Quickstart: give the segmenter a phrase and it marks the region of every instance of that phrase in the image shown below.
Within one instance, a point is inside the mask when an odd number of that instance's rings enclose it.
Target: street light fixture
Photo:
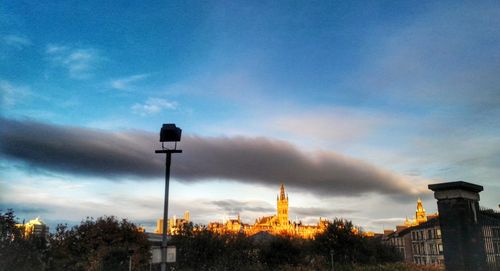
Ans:
[[[155,150],[155,153],[166,153],[165,180],[165,187],[164,208],[162,234],[161,257],[161,271],[166,271],[167,257],[166,258],[167,250],[167,235],[168,213],[169,182],[170,174],[171,157],[172,153],[182,153],[182,150],[177,150],[177,142],[181,141],[181,136],[182,130],[174,124],[163,124],[160,133],[160,142],[162,142],[162,150]],[[165,142],[175,142],[173,149],[166,148],[164,145]]]

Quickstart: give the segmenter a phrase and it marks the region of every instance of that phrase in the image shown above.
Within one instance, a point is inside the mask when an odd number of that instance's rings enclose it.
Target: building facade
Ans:
[[[485,252],[487,265],[490,270],[500,270],[500,213],[495,211],[491,210],[481,210],[479,214],[480,220],[482,224],[482,235],[484,239]]]
[[[242,233],[246,235],[254,235],[261,232],[266,232],[275,235],[282,235],[298,237],[312,239],[317,234],[324,231],[327,225],[327,221],[320,218],[318,223],[315,225],[305,225],[300,222],[291,222],[289,218],[289,198],[285,190],[283,183],[280,188],[280,192],[277,196],[277,206],[275,215],[261,217],[255,220],[253,225],[243,223],[238,215],[238,219],[231,219],[223,223],[217,222],[212,222],[208,224],[208,229],[214,232],[221,233]]]
[[[407,235],[411,241],[411,251],[414,263],[422,265],[429,265],[442,266],[444,263],[443,246],[441,236],[441,231],[439,225],[439,218],[434,218],[415,226],[409,228],[401,233]]]
[[[25,238],[28,238],[33,236],[38,237],[46,237],[49,233],[49,227],[38,217],[36,218],[31,220],[26,223],[20,224],[16,224],[17,227],[22,229]]]
[[[385,243],[395,247],[401,254],[406,262],[411,262],[420,265],[431,265],[444,268],[444,248],[438,214],[426,215],[420,199],[417,202],[417,209],[415,219],[412,220],[406,219],[404,225],[398,225],[394,231],[390,230],[384,232],[383,239]],[[481,236],[484,241],[484,247],[486,255],[486,263],[491,270],[500,270],[500,214],[492,210],[481,210],[478,215],[481,222]],[[462,238],[462,236],[456,236],[456,238]]]
[[[187,210],[184,214],[183,218],[178,218],[175,216],[171,217],[168,221],[167,228],[167,234],[172,235],[178,234],[182,229],[182,228],[190,222],[190,214]],[[156,234],[162,234],[163,232],[163,219],[158,219],[155,231]]]

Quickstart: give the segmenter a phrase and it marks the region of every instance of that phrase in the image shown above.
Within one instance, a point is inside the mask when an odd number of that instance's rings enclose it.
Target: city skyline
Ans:
[[[283,182],[295,199],[290,204],[290,216],[312,224],[320,217],[349,219],[367,230],[380,232],[383,227],[392,228],[413,212],[415,202],[420,196],[429,214],[437,210],[427,184],[462,180],[482,185],[481,204],[496,208],[498,204],[500,166],[500,65],[500,4],[494,1],[466,2],[447,1],[433,2],[375,3],[371,1],[352,3],[321,1],[314,4],[241,3],[218,1],[209,3],[157,2],[130,3],[89,1],[85,3],[3,3],[0,10],[0,209],[13,208],[22,220],[39,216],[51,226],[64,221],[74,225],[88,216],[114,215],[152,228],[163,212],[163,158],[155,155],[161,123],[175,123],[184,130],[179,145],[185,152],[173,158],[169,215],[180,214],[189,209],[193,221],[206,224],[212,220],[239,213],[245,221],[273,212],[276,187]]]

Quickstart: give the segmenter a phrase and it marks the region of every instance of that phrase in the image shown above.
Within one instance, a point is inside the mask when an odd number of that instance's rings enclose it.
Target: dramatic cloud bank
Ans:
[[[277,185],[282,182],[316,194],[331,195],[359,195],[363,193],[373,192],[382,194],[411,195],[424,191],[408,177],[402,176],[374,166],[368,163],[331,152],[322,151],[304,152],[287,142],[267,138],[227,137],[203,137],[186,135],[181,144],[184,153],[175,156],[172,166],[172,175],[181,181],[190,182],[211,179],[223,179],[241,182],[252,182]],[[158,146],[158,134],[139,131],[112,132],[78,127],[52,125],[31,121],[20,121],[0,118],[0,155],[23,161],[30,166],[71,173],[98,176],[116,179],[121,176],[134,176],[147,179],[164,176],[164,157],[153,153]]]

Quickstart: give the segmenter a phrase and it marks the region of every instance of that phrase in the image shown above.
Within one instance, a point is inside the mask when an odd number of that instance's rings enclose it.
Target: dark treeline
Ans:
[[[177,270],[330,270],[332,257],[337,270],[351,270],[354,266],[365,265],[374,265],[397,262],[402,260],[400,255],[394,248],[383,245],[379,238],[368,238],[355,233],[353,225],[350,221],[337,219],[329,224],[325,232],[316,236],[315,240],[311,240],[281,236],[274,236],[263,233],[248,237],[242,234],[236,235],[222,235],[211,232],[202,227],[195,230],[192,224],[188,224],[180,231],[179,235],[174,236],[170,243],[177,247],[177,262],[171,266]]]
[[[15,226],[17,222],[13,211],[9,210],[4,213],[0,213],[0,271],[60,271],[81,271],[128,270],[130,256],[135,270],[149,270],[150,245],[146,235],[138,231],[136,226],[126,220],[119,221],[114,217],[103,217],[96,219],[88,218],[76,226],[69,228],[65,225],[58,225],[55,231],[46,237],[24,236],[24,228]]]
[[[168,244],[177,246],[177,263],[168,265],[170,270],[329,270],[333,259],[335,270],[357,270],[361,266],[376,266],[380,268],[384,264],[402,261],[396,249],[383,245],[379,239],[365,237],[354,233],[352,222],[344,220],[336,219],[329,224],[325,232],[316,236],[315,240],[309,240],[279,236],[274,236],[263,233],[248,237],[244,235],[221,235],[209,231],[204,227],[194,227],[191,223],[184,226],[178,235],[172,237]],[[150,245],[145,234],[140,232],[136,226],[126,220],[118,220],[113,217],[104,217],[96,219],[86,219],[76,226],[70,228],[60,224],[55,231],[46,238],[29,237],[24,238],[22,229],[15,226],[16,219],[13,211],[9,210],[5,213],[0,213],[0,271],[9,270],[72,270],[78,271],[119,270],[129,270],[129,255],[132,261],[132,270],[159,270],[159,265],[149,265]]]

